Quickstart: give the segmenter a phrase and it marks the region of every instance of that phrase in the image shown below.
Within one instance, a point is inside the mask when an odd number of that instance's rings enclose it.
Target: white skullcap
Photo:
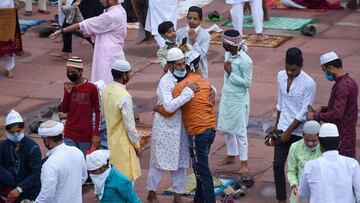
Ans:
[[[7,116],[6,119],[5,125],[11,125],[9,124],[24,122],[20,114],[13,109],[12,109]]]
[[[326,53],[320,56],[320,64],[322,65],[337,59],[339,59],[339,58],[335,52],[329,52],[327,53]]]
[[[318,134],[320,129],[320,124],[316,121],[313,120],[305,122],[304,127],[303,125],[303,130],[304,134],[311,135],[316,135]]]
[[[97,150],[88,155],[86,157],[87,170],[92,171],[100,168],[105,165],[107,165],[110,154],[109,150]]]
[[[117,70],[123,72],[127,72],[131,70],[131,66],[130,66],[129,62],[123,59],[118,59],[120,60],[117,60],[113,63],[112,68],[112,69]]]
[[[338,130],[336,125],[331,123],[325,123],[321,126],[319,134],[319,137],[323,138],[332,137],[339,137],[339,135]]]
[[[38,134],[42,137],[51,137],[56,136],[61,135],[64,129],[64,125],[61,123],[53,120],[49,120],[41,124],[38,130]]]
[[[174,61],[179,60],[185,57],[184,56],[184,55],[182,51],[178,48],[171,48],[168,52],[167,57],[167,61]]]

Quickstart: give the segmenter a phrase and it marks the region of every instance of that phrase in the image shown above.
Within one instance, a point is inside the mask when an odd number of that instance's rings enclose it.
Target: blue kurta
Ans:
[[[106,180],[105,185],[103,198],[98,202],[101,203],[141,203],[140,199],[138,197],[135,192],[132,182],[129,178],[119,172],[114,168],[112,167],[110,172]]]
[[[219,109],[218,122],[218,129],[223,132],[236,135],[241,134],[242,129],[247,127],[242,124],[248,122],[250,108],[249,87],[251,86],[252,82],[253,63],[250,57],[241,49],[236,55],[231,55],[230,51],[225,53],[225,61],[231,61],[232,72],[229,76],[225,71],[224,76],[224,83],[221,98]],[[242,122],[242,118],[246,120],[245,122]]]

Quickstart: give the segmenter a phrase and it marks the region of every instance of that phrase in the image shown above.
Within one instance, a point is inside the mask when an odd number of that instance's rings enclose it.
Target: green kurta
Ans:
[[[305,144],[303,139],[301,139],[291,145],[288,156],[288,170],[287,174],[288,180],[290,184],[290,187],[296,184],[298,186],[299,186],[299,182],[301,178],[301,176],[303,172],[304,166],[307,161],[315,159],[321,156],[320,146],[315,151],[311,152],[310,150],[306,149]],[[294,203],[295,201],[295,195],[294,197],[293,192],[291,189],[290,203]]]
[[[236,55],[231,55],[230,51],[225,53],[225,61],[231,61],[232,72],[229,76],[225,71],[224,76],[224,83],[221,98],[219,109],[218,122],[218,129],[221,131],[232,134],[240,134],[242,130],[241,129],[248,127],[242,124],[248,122],[250,107],[249,89],[252,83],[253,63],[250,57],[241,49]],[[242,123],[242,119],[245,119],[246,121]]]

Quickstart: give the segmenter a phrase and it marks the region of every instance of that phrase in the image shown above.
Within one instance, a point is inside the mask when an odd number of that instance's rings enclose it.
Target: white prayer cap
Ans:
[[[123,72],[127,72],[131,70],[131,66],[130,66],[129,62],[123,59],[119,59],[115,61],[112,66],[112,69],[117,70]]]
[[[185,57],[184,55],[186,65],[189,65],[190,66],[192,61],[193,61],[199,57],[200,55],[198,52],[194,51],[189,51],[185,53]]]
[[[64,125],[62,123],[52,120],[48,120],[41,124],[38,130],[38,134],[42,137],[51,137],[56,136],[61,135],[64,129]]]
[[[311,135],[316,135],[318,134],[320,129],[320,124],[316,121],[313,120],[305,122],[304,127],[303,125],[303,130],[304,134]]]
[[[12,109],[7,116],[6,119],[5,125],[11,125],[9,124],[24,122],[21,116],[18,112],[13,109]]]
[[[331,123],[325,123],[321,126],[319,134],[319,137],[323,138],[334,137],[339,137],[339,135],[338,130],[336,125]]]
[[[88,155],[86,157],[87,170],[92,171],[100,168],[105,165],[107,165],[110,154],[109,150],[97,150]]]
[[[168,52],[167,57],[167,61],[174,61],[179,60],[185,57],[184,56],[184,55],[182,51],[180,50],[182,49],[176,48],[171,48]]]
[[[335,52],[329,52],[327,53],[326,53],[320,56],[320,64],[322,65],[337,59],[339,59],[339,58]]]

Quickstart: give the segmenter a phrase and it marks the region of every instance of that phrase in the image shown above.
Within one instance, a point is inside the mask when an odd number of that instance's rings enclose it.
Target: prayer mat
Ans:
[[[46,20],[39,20],[23,19],[19,19],[20,27],[21,32],[23,33],[25,32],[30,28],[34,26],[36,26],[44,22],[46,22]]]
[[[214,176],[213,177],[214,191],[217,196],[221,195],[223,191],[227,186],[232,185],[236,182],[236,179],[230,179],[218,178]],[[187,176],[184,193],[184,195],[188,195],[195,196],[196,182],[195,174],[193,173]],[[174,193],[172,187],[168,187],[163,193],[165,195],[171,195]]]
[[[264,35],[265,37],[265,39],[261,41],[257,41],[256,35],[245,35],[244,34],[243,39],[245,39],[247,43],[247,46],[252,47],[257,47],[272,48],[276,48],[280,46],[293,37],[289,36],[269,35]],[[222,32],[209,32],[211,37],[211,44],[213,44],[222,45],[222,41],[221,38]]]
[[[187,15],[188,10],[191,6],[195,6],[202,7],[212,2],[214,0],[177,0],[177,18],[178,20],[181,19]]]
[[[300,29],[308,24],[315,22],[317,20],[314,18],[301,18],[281,17],[270,17],[270,19],[269,20],[264,22],[264,28],[269,29],[291,30],[300,30]],[[252,23],[252,17],[250,16],[245,16],[244,18],[244,22],[243,27],[246,28],[253,28],[254,26]],[[233,27],[232,26],[232,21],[228,21],[223,24],[223,26]]]

